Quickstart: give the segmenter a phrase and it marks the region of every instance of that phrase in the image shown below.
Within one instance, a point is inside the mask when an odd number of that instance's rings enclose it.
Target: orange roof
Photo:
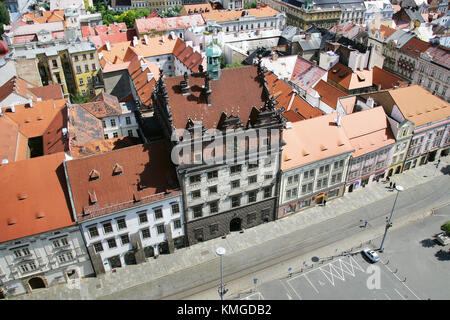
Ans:
[[[6,99],[11,93],[15,93],[27,99],[35,101],[39,98],[43,100],[56,99],[61,99],[64,97],[62,92],[61,85],[57,84],[37,87],[27,81],[20,78],[14,76],[0,88],[0,101]]]
[[[270,17],[277,15],[280,12],[268,6],[264,6],[266,7],[248,9],[242,10],[229,10],[231,11],[224,10],[222,11],[214,10],[210,12],[206,12],[202,13],[203,18],[205,21],[210,20],[215,20],[216,22],[220,22],[231,21],[236,20],[245,14],[245,10],[248,12],[249,16],[253,16],[257,18]]]
[[[344,97],[340,99],[338,99],[340,103],[345,111],[346,114],[348,114],[352,113],[356,102],[356,96],[347,96],[349,97]]]
[[[44,155],[68,151],[68,141],[67,136],[63,136],[63,127],[67,130],[68,122],[68,111],[66,106],[58,112],[49,126],[45,131],[43,138],[43,151]]]
[[[20,161],[0,166],[0,178],[3,187],[0,196],[1,209],[0,222],[0,242],[3,242],[74,225],[71,214],[63,163],[65,155],[63,152],[54,154]]]
[[[142,104],[146,106],[152,105],[151,95],[152,95],[154,85],[159,78],[159,67],[156,65],[142,58],[140,59],[136,56],[130,63],[128,70],[132,80],[136,89],[137,94]],[[154,78],[149,81],[148,82],[148,73],[152,73]]]
[[[414,123],[416,127],[429,123],[450,117],[450,104],[434,95],[419,85],[410,85],[412,86],[389,90],[390,95],[393,99],[405,118]]]
[[[51,11],[41,11],[25,13],[20,19],[26,24],[27,20],[29,21],[33,21],[33,23],[37,24],[41,24],[53,22],[64,21],[64,10],[55,10]]]
[[[386,146],[395,143],[395,139],[388,123],[387,117],[382,106],[379,106],[374,108],[349,114],[342,117],[342,126],[354,149],[352,157],[358,157],[364,154],[368,153]]]
[[[320,110],[311,106],[310,104],[300,97],[294,94],[291,87],[282,80],[278,79],[272,72],[268,71],[265,75],[268,85],[269,91],[270,89],[272,95],[278,103],[276,106],[277,110],[284,106],[285,111],[283,112],[283,116],[291,122],[298,121],[315,117],[320,116],[323,114]]]
[[[346,66],[341,63],[338,63],[328,71],[328,79],[338,84],[344,88],[350,90],[368,87],[372,86],[372,71],[366,69],[362,70],[358,70],[355,72],[350,68]]]
[[[338,127],[336,124],[337,113],[332,113],[304,121],[296,122],[292,124],[292,128],[284,130],[283,135],[283,139],[286,143],[283,149],[281,169],[284,171],[313,162],[353,151],[353,149],[342,127]]]
[[[211,4],[209,3],[202,3],[200,4],[195,4],[183,5],[183,6],[180,13],[183,15],[190,14],[200,13],[205,12],[209,12],[213,10]]]
[[[320,80],[316,85],[314,88],[320,96],[322,101],[332,108],[336,109],[337,105],[338,98],[346,96],[346,93],[345,93],[334,86],[322,80]]]
[[[381,90],[382,89],[390,89],[394,87],[395,86],[405,85],[409,82],[406,81],[402,78],[398,76],[383,69],[381,69],[376,66],[373,69],[373,84],[378,86],[379,85]]]
[[[101,120],[97,118],[84,108],[77,104],[73,104],[68,106],[68,115],[69,119],[68,123],[69,137],[69,146],[72,151],[76,146],[81,146],[89,142],[100,140],[104,138],[104,133]]]
[[[103,140],[98,140],[87,143],[81,146],[73,147],[72,150],[71,156],[75,158],[79,158],[96,154],[104,153],[138,144],[140,139],[136,137],[129,137],[121,137]]]
[[[372,29],[371,32],[373,34],[378,30],[382,39],[385,40],[391,36],[391,35],[397,31],[396,29],[391,28],[388,26],[381,24],[379,28],[380,29]]]
[[[90,156],[66,162],[67,172],[78,219],[86,218],[82,214],[90,214],[89,218],[132,207],[140,203],[151,202],[165,197],[165,192],[171,192],[171,196],[178,193],[179,188],[174,168],[170,156],[168,145],[163,141],[159,141],[148,144],[142,144],[124,148],[105,153]],[[115,169],[120,170],[120,174],[112,174]],[[90,178],[94,172],[99,178]]]
[[[67,99],[59,99],[57,100],[49,100],[33,102],[33,107],[30,107],[29,104],[15,106],[15,112],[11,112],[11,108],[4,108],[5,114],[18,124],[20,132],[28,138],[43,136],[53,120],[66,105]]]
[[[108,51],[106,47],[106,45],[102,46],[97,52],[102,53],[104,59],[105,59],[110,63],[118,63],[117,59],[118,60],[122,61],[123,63],[124,59],[129,47],[130,47],[131,41],[123,41],[125,42],[121,42],[110,44],[110,50]]]
[[[173,55],[190,70],[193,72],[199,72],[198,68],[201,64],[205,70],[206,68],[206,58],[207,57],[203,58],[200,52],[195,51],[192,47],[187,45],[181,38],[178,38],[176,42],[175,46],[173,50]]]
[[[8,162],[12,162],[26,159],[27,139],[23,139],[23,135],[20,133],[18,124],[6,116],[0,116],[0,162],[7,158]],[[25,147],[25,154],[19,151],[23,151],[23,147]]]
[[[91,102],[80,104],[80,106],[89,112],[97,118],[101,119],[101,118],[113,116],[118,116],[122,114],[122,110],[120,104],[118,100],[115,96],[105,93],[101,93],[95,97]]]
[[[174,50],[175,46],[177,42],[177,36],[172,37],[170,36],[162,36],[160,37],[148,37],[148,45],[145,44],[144,39],[138,40],[140,41],[137,47],[130,46],[130,52],[128,52],[124,59],[126,61],[130,61],[133,55],[141,56],[145,58],[153,56],[163,55],[168,54],[172,54]]]

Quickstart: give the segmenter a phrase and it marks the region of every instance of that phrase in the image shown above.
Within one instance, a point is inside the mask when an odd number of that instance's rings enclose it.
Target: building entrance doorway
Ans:
[[[31,289],[33,290],[41,288],[46,288],[46,286],[42,278],[38,277],[33,277],[35,278],[31,278],[28,282],[30,286]]]
[[[435,159],[437,152],[437,150],[433,151],[428,154],[428,162],[433,162]]]
[[[388,173],[387,177],[391,177],[393,173],[393,169],[391,168],[388,172]]]
[[[241,221],[243,221],[239,218],[235,218],[230,221],[230,232],[236,231],[240,231],[241,229]]]
[[[401,166],[398,166],[396,169],[395,174],[399,174],[401,170]]]
[[[350,194],[353,190],[354,185],[352,183],[349,187],[348,191]]]

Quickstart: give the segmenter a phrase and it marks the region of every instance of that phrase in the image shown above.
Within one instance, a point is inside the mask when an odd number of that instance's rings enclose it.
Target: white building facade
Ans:
[[[27,293],[40,288],[45,288],[54,284],[65,283],[69,285],[75,285],[80,278],[94,274],[94,270],[91,263],[88,252],[78,226],[74,225],[72,226],[0,243],[0,296],[4,297]]]

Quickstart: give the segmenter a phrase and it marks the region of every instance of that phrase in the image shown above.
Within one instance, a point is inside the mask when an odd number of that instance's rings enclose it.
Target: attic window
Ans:
[[[40,211],[36,213],[36,216],[35,214],[36,219],[41,219],[45,217],[45,213],[41,211]]]
[[[408,50],[412,50],[412,46],[408,46],[407,48]]]
[[[99,172],[97,170],[93,169],[89,174],[89,178],[90,182],[91,180],[95,180],[99,179]]]
[[[302,151],[302,155],[304,156],[308,156],[309,154],[309,152],[304,149]]]
[[[15,217],[11,217],[7,219],[7,224],[10,225],[15,225],[17,223],[17,219]]]
[[[321,151],[325,151],[328,150],[324,145],[320,145],[320,147]]]
[[[139,192],[133,192],[133,201],[136,202],[140,202],[141,200],[141,198]]]
[[[97,199],[95,191],[89,192],[88,190],[89,198],[89,205],[91,205],[97,203]]]
[[[123,173],[123,167],[121,166],[117,163],[116,163],[113,168],[113,175],[119,175]]]
[[[358,80],[361,81],[365,81],[365,77],[361,74],[357,74]]]
[[[338,140],[337,144],[339,147],[344,145],[344,143],[340,140]]]

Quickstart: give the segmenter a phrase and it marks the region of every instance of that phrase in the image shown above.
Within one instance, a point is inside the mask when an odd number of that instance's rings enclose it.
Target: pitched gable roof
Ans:
[[[329,106],[335,109],[336,109],[338,100],[341,96],[342,97],[346,96],[346,93],[345,93],[329,83],[322,80],[320,80],[316,85],[314,88],[320,96],[322,101],[324,102]]]
[[[79,220],[86,218],[83,214],[89,214],[89,218],[132,207],[138,203],[144,203],[162,199],[170,193],[171,196],[180,192],[174,168],[171,161],[168,147],[164,141],[159,141],[148,144],[144,144],[127,147],[109,152],[90,156],[66,162],[67,172],[69,179],[75,208]],[[122,173],[113,175],[113,168],[117,163],[122,169]],[[98,178],[89,180],[89,174],[94,170],[98,172]],[[95,194],[96,198],[95,204],[89,201],[90,194]]]
[[[135,89],[141,103],[146,106],[151,106],[152,104],[151,96],[153,91],[153,88],[156,82],[159,78],[159,67],[156,65],[142,58],[136,56],[130,63],[128,69],[132,81],[133,81]],[[149,76],[149,72],[150,73],[153,74]],[[150,76],[153,76],[150,80]]]
[[[205,70],[206,68],[206,58],[202,57],[201,53],[196,51],[190,46],[187,45],[186,42],[179,38],[178,37],[175,46],[173,50],[173,55],[186,67],[193,72],[197,72],[199,71],[198,67],[202,64]]]
[[[71,212],[63,165],[65,154],[61,152],[55,154],[33,158],[4,165],[0,165],[0,179],[4,188],[0,194],[0,200],[2,207],[0,218],[0,242],[16,239],[74,225]]]

